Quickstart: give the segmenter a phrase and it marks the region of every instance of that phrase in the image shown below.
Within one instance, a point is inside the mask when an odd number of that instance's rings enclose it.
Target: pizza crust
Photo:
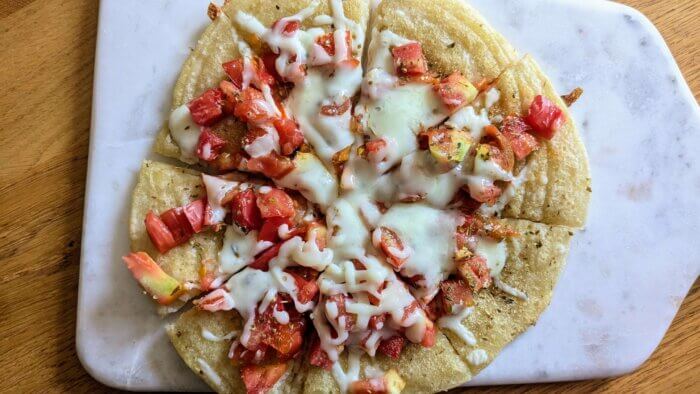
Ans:
[[[361,360],[361,372],[371,365],[384,371],[394,368],[406,383],[406,387],[402,393],[423,393],[444,391],[462,384],[471,379],[470,371],[444,335],[438,331],[435,345],[431,348],[427,348],[414,344],[407,344],[397,361],[382,355],[377,355],[374,360],[365,354]],[[340,393],[339,388],[331,373],[320,368],[308,365],[304,388],[304,393]],[[342,353],[340,363],[347,369],[347,353]]]
[[[266,1],[262,0],[236,1],[226,1],[222,9],[231,21],[235,21],[235,14],[240,11],[253,15],[265,26],[270,26],[276,21],[281,18],[296,14],[301,10],[310,6],[315,1],[309,0],[288,0]],[[358,23],[362,31],[366,31],[369,15],[369,1],[365,0],[342,0],[344,13],[347,18]],[[332,15],[330,1],[317,1],[318,5],[311,15],[302,21],[302,29],[316,26],[313,21],[317,15]],[[258,38],[250,34],[239,26],[237,26],[239,34],[251,47],[256,52],[260,50],[262,44]]]
[[[153,245],[146,231],[144,220],[149,211],[159,214],[171,208],[184,205],[205,195],[205,189],[198,172],[162,163],[145,160],[139,173],[137,184],[133,192],[129,231],[132,251],[145,251],[155,260],[166,273],[181,282],[199,282],[198,270],[202,259],[216,259],[222,243],[223,236],[210,230],[192,236],[188,242],[172,249],[165,254],[160,254]],[[168,308],[162,308],[161,312],[176,309],[183,305],[183,301],[177,301]]]
[[[475,375],[489,364],[505,346],[521,333],[534,324],[551,299],[553,290],[565,263],[570,241],[573,234],[572,230],[566,227],[546,225],[523,220],[503,220],[507,225],[520,233],[519,237],[507,240],[508,256],[507,261],[501,276],[503,282],[527,294],[527,302],[506,293],[494,286],[479,292],[475,297],[476,306],[473,312],[461,323],[473,333],[477,341],[476,346],[470,346],[451,331],[443,330],[458,353],[469,363],[469,354],[473,351],[479,349],[485,350],[488,356],[487,362],[477,365],[469,364],[472,374]]]
[[[494,85],[500,92],[500,99],[489,111],[491,116],[526,115],[532,100],[538,95],[543,95],[553,102],[563,110],[567,119],[551,141],[546,142],[543,149],[539,149],[528,158],[527,173],[522,187],[518,188],[503,212],[503,217],[529,220],[548,224],[569,226],[578,228],[584,226],[590,195],[590,174],[586,152],[567,107],[556,92],[553,86],[532,57],[528,55],[519,62],[503,72]]]

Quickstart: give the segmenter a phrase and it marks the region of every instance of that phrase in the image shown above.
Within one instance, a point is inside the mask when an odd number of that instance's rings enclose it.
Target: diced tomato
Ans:
[[[275,350],[280,359],[288,359],[296,355],[301,348],[306,321],[303,315],[296,311],[293,307],[285,308],[286,305],[290,305],[291,299],[287,294],[279,294],[263,313],[257,312],[245,347],[250,350],[256,350],[268,346]],[[275,316],[275,311],[280,312],[284,312],[288,314],[288,321],[284,324],[278,322]]]
[[[335,47],[334,34],[335,33],[331,32],[317,38],[316,43],[322,47],[330,56],[334,56],[336,51]],[[350,59],[352,56],[352,39],[350,31],[346,29],[346,34],[345,39],[347,52],[346,59]]]
[[[374,231],[380,231],[380,242],[378,246],[383,251],[387,258],[387,260],[394,268],[399,269],[405,262],[410,252],[406,250],[399,236],[392,230],[386,227],[381,227]]]
[[[288,37],[293,35],[297,31],[301,28],[301,24],[299,20],[283,20],[281,19],[274,22],[272,26],[272,30],[280,30],[283,35]]]
[[[261,217],[266,219],[275,217],[292,218],[295,214],[294,203],[291,197],[287,193],[280,189],[276,188],[270,188],[272,189],[265,193],[258,193],[257,200],[257,205],[260,210]]]
[[[277,118],[273,120],[273,124],[279,136],[279,143],[282,156],[289,156],[299,148],[303,144],[304,138],[302,133],[296,123],[292,120],[288,118]]]
[[[244,62],[242,58],[240,58],[221,64],[224,70],[234,84],[241,90],[243,83],[243,78]]]
[[[471,306],[473,303],[472,293],[467,283],[460,279],[449,279],[444,281],[440,284],[442,308],[446,312],[451,314],[456,312],[461,307]]]
[[[252,72],[252,78],[251,83],[259,87],[262,85],[272,85],[276,82],[274,76],[268,73],[264,60],[256,57],[251,59],[249,66]],[[243,76],[245,68],[245,63],[243,58],[239,58],[222,64],[224,70],[236,87],[240,89],[243,87]]]
[[[510,172],[513,170],[515,162],[515,157],[512,148],[508,139],[502,134],[498,128],[492,125],[483,127],[484,135],[483,141],[487,144],[481,144],[477,149],[477,154],[479,154],[486,148],[488,148],[488,157],[500,166],[505,171]]]
[[[304,304],[313,300],[319,292],[319,288],[316,279],[318,275],[318,272],[312,269],[304,267],[292,267],[284,270],[293,277],[297,288],[297,298],[299,302]]]
[[[329,297],[326,301],[326,303],[335,303],[337,307],[338,313],[336,320],[339,322],[341,317],[344,317],[345,321],[345,326],[346,330],[351,330],[354,326],[356,322],[357,316],[354,314],[347,312],[346,307],[346,301],[348,296],[341,294],[336,294]]]
[[[253,230],[259,230],[262,226],[262,219],[260,211],[257,206],[255,192],[251,189],[247,189],[236,194],[231,203],[231,212],[233,221],[241,227],[248,231]]]
[[[540,145],[536,138],[531,134],[532,130],[524,121],[522,118],[514,116],[509,116],[504,119],[501,129],[503,134],[509,142],[511,146],[515,156],[519,160],[523,160],[533,152],[538,149]]]
[[[295,166],[291,159],[287,157],[281,156],[274,152],[273,152],[268,155],[247,159],[241,169],[245,171],[258,172],[262,173],[264,175],[273,179],[278,179],[283,177],[293,170]]]
[[[217,273],[218,261],[214,259],[205,259],[200,262],[200,267],[198,271],[199,281],[199,285],[202,291],[209,291],[214,289],[214,282],[217,277]]]
[[[241,101],[258,100],[265,100],[263,93],[259,90],[255,88],[251,87],[242,90],[241,95]]]
[[[281,82],[282,78],[277,71],[276,66],[276,61],[279,55],[274,53],[270,51],[265,53],[261,56],[262,61],[265,66],[265,68],[273,77],[277,81]]]
[[[223,114],[223,103],[224,99],[223,92],[217,88],[213,88],[206,91],[199,97],[191,101],[188,105],[193,121],[199,125],[204,126],[211,126],[222,118]]]
[[[345,113],[350,109],[351,105],[351,101],[348,99],[339,105],[334,103],[333,104],[323,105],[320,110],[320,114],[327,116],[339,116]]]
[[[469,258],[462,260],[456,262],[458,272],[459,276],[465,280],[472,289],[473,292],[476,292],[483,288],[489,287],[491,284],[491,280],[490,271],[486,259],[478,255],[474,255]]]
[[[295,355],[301,349],[305,324],[304,318],[293,307],[286,311],[289,315],[289,322],[286,324],[280,324],[272,314],[273,308],[279,311],[285,311],[284,305],[279,296],[275,303],[270,306],[260,319],[256,321],[254,329],[261,329],[265,331],[263,342],[277,351],[280,356],[284,358],[289,358]]]
[[[258,240],[261,241],[277,242],[280,238],[278,232],[279,227],[285,224],[291,229],[292,225],[291,221],[288,218],[276,217],[265,219],[258,235]]]
[[[457,71],[440,81],[440,83],[435,86],[435,90],[443,103],[451,112],[454,112],[473,101],[478,96],[478,91],[464,75]]]
[[[225,140],[219,137],[206,127],[202,127],[202,130],[200,134],[196,151],[197,157],[206,162],[214,160],[218,157],[226,144]]]
[[[284,374],[287,369],[287,363],[278,363],[277,364],[259,365],[247,365],[242,367],[241,370],[242,379],[246,388],[246,394],[262,394],[267,393]]]
[[[229,351],[231,362],[234,365],[248,365],[252,364],[257,365],[268,363],[276,358],[276,353],[273,349],[259,341],[252,347],[250,349],[243,346],[238,340],[234,340]],[[249,347],[254,335],[252,335],[248,342]]]
[[[330,371],[332,368],[333,363],[326,352],[321,348],[320,340],[317,333],[314,330],[312,334],[310,349],[309,354],[309,362],[310,364],[324,369]]]
[[[386,140],[379,138],[381,139],[377,139],[368,141],[364,144],[367,154],[376,154],[380,152],[386,148],[387,144]]]
[[[269,271],[269,261],[276,257],[278,255],[282,242],[269,248],[263,252],[259,254],[253,262],[249,264],[249,267],[260,270],[265,271]]]
[[[275,77],[269,73],[263,60],[258,57],[252,59],[250,66],[251,66],[253,70],[253,79],[251,82],[256,86],[258,86],[261,90],[263,85],[274,85],[276,81]]]
[[[435,325],[430,321],[428,321],[425,329],[424,336],[420,344],[424,347],[429,348],[434,346],[436,341],[436,337],[437,331]]]
[[[164,272],[150,256],[144,252],[135,252],[123,257],[124,261],[134,277],[148,294],[150,294],[160,304],[167,305],[173,302],[180,295],[182,288],[179,282]]]
[[[209,311],[209,312],[226,311],[232,310],[234,306],[233,300],[227,290],[220,288],[209,293],[203,297],[195,301],[194,303],[199,309]]]
[[[404,307],[404,312],[402,316],[402,322],[403,322],[409,319],[420,307],[420,306],[417,301],[413,300],[408,306]]]
[[[252,99],[250,100],[243,100],[235,106],[234,112],[234,116],[244,123],[253,123],[257,124],[271,120],[273,116],[268,103],[263,99]]]
[[[471,197],[468,190],[460,189],[457,193],[454,199],[454,202],[457,202],[459,207],[460,211],[466,214],[472,214],[477,211],[482,204],[481,202],[477,201]]]
[[[204,228],[204,214],[206,202],[204,198],[202,198],[191,202],[183,207],[183,212],[190,225],[191,229],[196,233],[201,232]]]
[[[426,60],[423,53],[421,43],[413,42],[400,46],[391,48],[394,65],[399,75],[406,76],[420,76],[428,71],[427,61]]]
[[[145,222],[146,229],[150,239],[156,248],[161,253],[165,253],[171,249],[178,245],[172,233],[166,224],[161,219],[159,216],[150,211],[149,211],[146,217]]]
[[[234,115],[235,107],[241,100],[241,93],[240,89],[235,84],[230,81],[226,80],[222,80],[219,84],[219,88],[222,92],[223,96],[223,104],[222,104],[224,113],[230,115]]]
[[[367,378],[354,381],[350,384],[347,390],[348,394],[390,394],[385,380],[383,377],[377,377],[375,378]]]
[[[402,336],[396,335],[390,338],[382,340],[379,345],[378,350],[379,352],[388,356],[394,359],[398,359],[401,353],[404,346],[405,340]]]
[[[342,61],[338,64],[338,68],[339,67],[350,69],[354,69],[360,66],[360,64],[361,64],[359,60],[355,58],[351,58]]]
[[[565,121],[565,116],[562,110],[554,103],[542,95],[537,95],[531,104],[527,115],[524,121],[533,128],[534,133],[540,137],[551,140],[556,132]]]
[[[442,309],[442,302],[436,297],[427,305],[423,308],[427,317],[431,320],[434,321],[440,318],[444,313]]]
[[[245,147],[253,143],[258,139],[267,136],[268,132],[266,129],[259,127],[248,125],[247,129],[241,141],[241,145]]]
[[[369,328],[374,330],[378,330],[382,329],[386,320],[387,316],[386,314],[382,314],[380,315],[374,315],[370,317],[368,325]],[[375,303],[370,300],[373,305],[375,305]]]

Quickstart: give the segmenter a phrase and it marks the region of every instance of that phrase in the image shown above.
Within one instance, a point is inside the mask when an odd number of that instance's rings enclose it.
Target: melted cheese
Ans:
[[[454,269],[453,256],[455,245],[455,235],[457,224],[457,217],[450,213],[421,204],[396,204],[387,211],[379,222],[379,226],[387,227],[395,231],[406,247],[413,251],[402,266],[400,271],[404,277],[412,277],[421,274],[424,279],[413,294],[427,302],[433,297],[438,290],[439,285]]]
[[[329,247],[333,249],[336,253],[336,258],[356,258],[364,255],[366,246],[369,239],[369,233],[356,207],[350,199],[344,198],[336,200],[327,213],[327,226],[333,235],[330,240]]]
[[[238,335],[238,331],[232,331],[222,336],[218,336],[214,334],[206,328],[202,327],[201,330],[201,335],[205,340],[213,342],[218,342],[231,340],[233,338]]]
[[[222,380],[220,376],[216,372],[206,361],[201,358],[197,358],[197,363],[200,368],[201,372],[212,382],[214,386],[221,386]]]
[[[432,85],[419,83],[411,83],[394,88],[388,91],[377,100],[368,100],[363,103],[364,107],[363,121],[371,132],[376,136],[390,138],[397,143],[394,154],[386,160],[386,168],[389,168],[407,154],[417,150],[416,134],[422,129],[435,126],[446,118],[445,110],[434,91]]]
[[[471,346],[475,346],[477,342],[476,338],[473,333],[462,324],[462,321],[472,313],[473,307],[463,308],[457,313],[452,315],[445,315],[438,320],[438,326],[442,328],[447,329],[453,332],[466,343]]]
[[[343,370],[342,365],[337,361],[333,364],[331,372],[335,380],[338,384],[341,392],[345,393],[352,382],[359,380],[360,376],[360,361],[362,353],[356,350],[350,350],[348,358],[348,366],[347,370]]]
[[[338,194],[338,184],[335,176],[331,174],[319,159],[312,153],[298,152],[294,159],[295,167],[291,172],[282,178],[274,182],[280,186],[285,187],[299,191],[305,198],[314,203],[319,204],[323,210],[335,200]]]
[[[398,170],[392,172],[389,176],[385,176],[380,179],[378,185],[378,200],[386,202],[402,201],[420,198],[431,205],[440,208],[446,207],[460,187],[465,183],[465,178],[461,172],[463,168],[459,166],[445,173],[438,171],[432,158],[427,151],[416,151],[404,157]]]
[[[350,110],[340,116],[327,116],[320,114],[321,106],[333,104],[339,105],[354,96],[360,87],[362,76],[362,71],[360,67],[341,67],[333,71],[317,68],[309,69],[306,78],[295,86],[286,102],[287,112],[293,115],[305,137],[313,147],[315,151],[326,164],[330,165],[333,155],[353,143],[354,138],[350,128]]]
[[[469,131],[473,140],[477,141],[480,140],[483,135],[483,128],[491,124],[491,122],[488,117],[488,113],[486,109],[484,109],[477,113],[473,106],[467,106],[462,108],[452,115],[445,123],[447,125],[456,129],[465,129]]]
[[[276,61],[276,69],[280,75],[293,82],[297,82],[303,78],[303,74],[300,70],[305,63],[306,65],[309,42],[309,40],[304,37],[310,32],[298,30],[291,34],[283,33],[283,29],[287,22],[295,21],[300,22],[312,14],[318,5],[318,2],[314,2],[308,7],[291,16],[283,18],[272,28],[267,28],[255,17],[239,10],[235,16],[235,21],[244,29],[257,36],[267,44],[273,52],[279,54],[279,56]],[[316,31],[317,35],[323,31]]]
[[[507,294],[520,299],[524,301],[528,301],[528,297],[526,293],[507,284],[502,281],[499,276],[494,278],[494,282],[495,286]]]
[[[493,277],[499,276],[506,262],[507,254],[507,249],[504,241],[498,242],[490,238],[480,236],[476,246],[476,254],[485,258],[487,262],[490,271],[490,275]]]
[[[485,364],[488,360],[489,357],[487,352],[482,349],[473,349],[467,356],[467,360],[471,365],[475,366],[479,366]]]
[[[218,177],[202,174],[202,180],[206,188],[207,194],[208,205],[211,211],[211,219],[213,223],[222,223],[226,215],[227,209],[222,205],[222,201],[227,193],[237,188],[241,188],[242,186],[239,182],[231,181]]]
[[[372,35],[368,50],[368,61],[367,70],[380,69],[392,75],[396,75],[396,73],[390,48],[394,46],[401,46],[413,42],[390,31],[386,30],[379,32],[376,28],[372,30]]]
[[[259,247],[257,239],[258,231],[251,231],[246,234],[241,231],[236,225],[229,225],[226,229],[223,246],[218,255],[218,259],[221,269],[225,273],[234,273],[245,267],[254,260],[255,255],[261,251]],[[269,245],[260,245],[264,247]]]
[[[266,132],[254,140],[249,144],[244,146],[244,150],[252,157],[255,158],[269,155],[272,151],[279,153],[280,149],[279,142],[279,136],[277,132],[274,128],[268,126],[260,128]]]
[[[191,164],[197,163],[198,159],[196,154],[196,150],[201,130],[199,126],[193,120],[187,104],[184,104],[172,111],[169,120],[169,127],[171,136],[180,149],[180,159],[185,162]]]
[[[480,206],[478,212],[487,217],[494,216],[498,216],[515,195],[516,191],[520,188],[526,177],[527,173],[527,166],[521,170],[519,175],[512,180],[495,203],[490,206],[484,204]]]

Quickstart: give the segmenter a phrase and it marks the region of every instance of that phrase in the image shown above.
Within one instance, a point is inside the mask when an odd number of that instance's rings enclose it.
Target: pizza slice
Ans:
[[[508,139],[519,162],[518,185],[510,194],[510,198],[503,207],[502,216],[576,228],[582,227],[585,222],[590,195],[590,174],[585,149],[567,107],[571,102],[566,103],[556,92],[553,86],[532,57],[528,55],[512,66],[506,69],[492,85],[488,91],[495,99],[488,109],[488,118],[496,120],[503,135]]]
[[[472,374],[476,375],[489,364],[508,343],[536,322],[543,310],[549,305],[555,285],[565,264],[571,238],[574,230],[566,227],[541,224],[523,220],[504,219],[502,225],[518,233],[518,237],[509,237],[504,241],[503,260],[503,269],[493,280],[493,284],[473,294],[473,305],[469,306],[460,314],[438,319],[438,324],[443,330],[456,350],[468,364]]]
[[[298,374],[300,367],[299,360],[291,360],[266,364],[245,366],[234,364],[229,356],[231,341],[240,336],[243,329],[240,317],[234,313],[219,312],[213,313],[196,309],[192,309],[182,314],[173,324],[167,326],[167,332],[176,350],[186,364],[213,389],[221,393],[243,393],[248,386],[250,392],[287,393],[301,393],[301,383],[300,379],[303,375]]]
[[[298,190],[308,199],[324,208],[335,196],[337,185],[333,172],[333,158],[353,142],[351,100],[360,87],[361,73],[360,63],[369,8],[365,1],[326,2],[296,1],[272,8],[265,1],[227,2],[220,8],[212,6],[209,12],[214,21],[201,38],[184,66],[174,91],[173,106],[168,125],[159,135],[156,151],[167,156],[176,157],[188,163],[204,165],[209,171],[224,172],[235,170],[259,174],[274,180],[278,185]]]
[[[473,82],[494,80],[508,65],[517,62],[519,57],[516,50],[472,7],[466,1],[450,0],[437,2],[426,0],[382,0],[373,14],[371,33],[389,31],[397,35],[420,43],[431,70],[442,75],[448,75],[454,72],[460,72]]]
[[[268,181],[253,178],[241,173],[231,173],[221,177],[212,176],[162,163],[144,161],[134,190],[130,218],[130,235],[132,254],[125,259],[132,273],[145,289],[160,305],[159,312],[163,314],[176,311],[189,299],[219,286],[233,274],[262,258],[283,239],[316,230],[318,212],[302,197],[292,191],[283,191]]]

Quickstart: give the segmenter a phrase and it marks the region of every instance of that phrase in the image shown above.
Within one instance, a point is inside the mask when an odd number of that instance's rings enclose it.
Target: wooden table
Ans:
[[[0,378],[0,391],[41,392],[48,391],[108,391],[85,372],[76,356],[74,335],[84,188],[89,138],[94,50],[97,24],[98,2],[93,0],[0,0],[0,160]],[[480,391],[592,391],[679,391],[700,390],[700,284],[696,283],[657,351],[637,372],[620,378],[582,382],[476,389]],[[697,0],[626,0],[651,18],[666,38],[697,99],[700,94],[700,7]]]

